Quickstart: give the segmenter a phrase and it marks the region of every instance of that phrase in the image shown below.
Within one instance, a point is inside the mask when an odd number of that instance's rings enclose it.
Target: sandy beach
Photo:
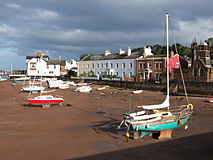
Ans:
[[[208,97],[189,97],[190,102],[194,105],[194,112],[188,129],[186,130],[182,127],[173,131],[172,139],[168,140],[158,140],[148,136],[142,139],[135,140],[129,139],[122,135],[122,132],[116,129],[122,119],[123,113],[134,110],[137,105],[157,103],[161,103],[165,97],[164,93],[160,92],[155,92],[145,91],[139,94],[134,94],[129,90],[125,90],[117,88],[109,87],[104,90],[98,91],[97,88],[101,86],[92,85],[93,89],[91,93],[80,93],[74,91],[76,87],[72,86],[68,89],[62,90],[58,89],[52,94],[57,95],[63,95],[65,101],[62,106],[52,106],[48,108],[36,107],[28,106],[27,97],[29,94],[21,91],[22,83],[17,83],[13,85],[9,82],[0,82],[0,157],[4,160],[18,159],[23,160],[48,160],[75,159],[155,159],[212,159],[213,154],[212,150],[213,146],[213,103],[206,102]],[[183,96],[171,96],[172,105],[184,104],[185,100]]]

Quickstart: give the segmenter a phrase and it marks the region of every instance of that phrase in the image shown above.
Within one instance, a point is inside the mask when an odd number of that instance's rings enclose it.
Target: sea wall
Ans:
[[[136,90],[143,89],[141,90],[157,91],[166,92],[166,84],[164,83],[147,83],[141,82],[123,81],[119,81],[101,80],[92,80],[84,79],[85,82],[102,85],[107,85],[115,87],[132,89]],[[186,83],[186,89],[188,94],[192,94],[209,95],[213,95],[213,83],[197,82],[193,82],[189,83],[190,82]],[[182,83],[171,83],[170,86],[170,92],[176,94],[180,94],[184,93],[184,88]]]

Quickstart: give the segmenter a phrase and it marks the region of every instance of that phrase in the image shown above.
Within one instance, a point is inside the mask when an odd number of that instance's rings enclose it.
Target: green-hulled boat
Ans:
[[[184,89],[185,91],[187,103],[186,105],[179,106],[177,110],[172,110],[170,109],[169,76],[169,38],[168,26],[169,16],[167,12],[166,15],[166,39],[167,45],[166,43],[167,49],[167,95],[165,101],[161,104],[154,105],[138,106],[138,108],[142,108],[142,110],[140,111],[129,113],[125,113],[122,121],[119,127],[125,126],[128,128],[127,131],[126,136],[128,137],[130,136],[136,139],[140,137],[143,137],[149,134],[160,133],[158,137],[159,139],[164,138],[171,138],[171,136],[173,129],[180,127],[184,125],[187,127],[186,124],[189,120],[193,112],[193,105],[189,103],[184,82],[183,76],[182,75]]]

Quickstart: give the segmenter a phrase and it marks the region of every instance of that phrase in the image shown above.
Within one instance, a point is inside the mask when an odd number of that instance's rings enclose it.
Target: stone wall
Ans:
[[[88,82],[101,85],[107,85],[115,87],[125,88],[137,90],[143,89],[141,90],[157,91],[166,92],[166,85],[165,83],[161,83],[157,84],[153,83],[133,82],[125,81],[104,81],[90,80],[86,80],[84,81]],[[201,82],[203,83],[195,82],[197,83],[190,82],[192,83],[187,82],[186,85],[187,93],[190,94],[210,95],[213,95],[213,83],[209,83]],[[180,93],[180,94],[184,93],[184,88],[182,83],[173,83],[171,84],[170,85],[170,92],[173,93]]]

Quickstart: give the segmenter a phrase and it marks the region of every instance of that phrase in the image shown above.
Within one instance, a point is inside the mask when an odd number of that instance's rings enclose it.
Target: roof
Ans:
[[[165,59],[166,57],[166,55],[162,54],[160,55],[151,55],[144,57],[142,56],[141,58],[140,56],[138,60],[143,60],[156,59]]]
[[[107,60],[122,59],[134,59],[138,58],[143,54],[140,52],[131,52],[133,53],[129,56],[126,54],[128,53],[126,53],[119,55],[118,53],[116,54],[110,54],[106,56],[103,54],[92,55],[88,55],[81,59],[81,61],[90,61],[103,60]]]
[[[26,56],[26,59],[39,58],[41,57],[39,56]],[[47,56],[43,56],[43,58],[49,58],[49,56],[45,55]]]
[[[49,65],[58,65],[65,66],[66,64],[66,60],[48,60],[47,63]]]

